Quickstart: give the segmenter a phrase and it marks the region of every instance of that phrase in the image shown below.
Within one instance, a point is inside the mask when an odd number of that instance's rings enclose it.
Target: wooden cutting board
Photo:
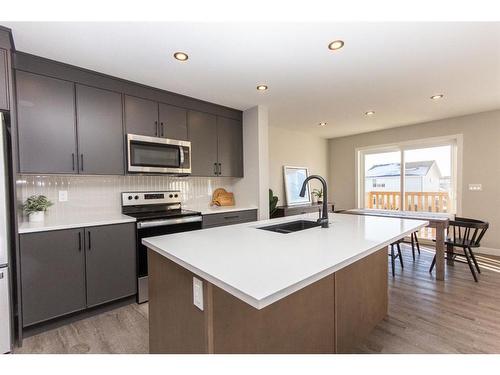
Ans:
[[[218,188],[213,192],[211,205],[222,206],[234,206],[235,204],[234,195],[232,192],[228,192],[224,189],[222,188]]]

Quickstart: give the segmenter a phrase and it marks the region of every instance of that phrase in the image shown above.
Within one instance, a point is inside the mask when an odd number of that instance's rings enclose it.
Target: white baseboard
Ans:
[[[474,250],[475,253],[490,255],[500,256],[500,249],[484,247],[480,247],[480,248]]]

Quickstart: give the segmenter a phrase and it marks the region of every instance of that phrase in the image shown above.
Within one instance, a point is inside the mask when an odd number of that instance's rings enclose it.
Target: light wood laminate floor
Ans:
[[[433,274],[429,274],[428,270],[434,252],[423,249],[422,254],[413,263],[410,247],[403,246],[404,270],[397,264],[395,278],[389,277],[389,314],[354,352],[361,353],[500,353],[500,257],[476,256],[483,266],[479,284],[474,282],[467,265],[458,263],[446,268],[446,283],[435,282]],[[23,347],[15,349],[15,353],[148,353],[148,337],[147,304],[138,305],[132,304],[25,339]]]
[[[133,304],[122,307],[39,334],[25,339],[21,348],[16,348],[14,353],[128,353],[136,353],[140,354],[149,352],[148,303],[139,305],[134,303]]]

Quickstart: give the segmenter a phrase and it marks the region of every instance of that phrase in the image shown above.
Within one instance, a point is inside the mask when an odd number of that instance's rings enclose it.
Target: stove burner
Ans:
[[[156,191],[154,192],[126,192],[122,193],[122,213],[129,216],[135,217],[138,221],[158,219],[177,218],[188,216],[192,216],[201,215],[201,213],[194,211],[182,209],[181,200],[181,191]]]

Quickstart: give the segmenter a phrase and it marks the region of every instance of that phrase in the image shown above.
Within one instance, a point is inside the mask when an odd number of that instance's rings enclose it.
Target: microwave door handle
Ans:
[[[182,146],[179,146],[180,158],[180,166],[182,167],[184,164],[184,151]]]

